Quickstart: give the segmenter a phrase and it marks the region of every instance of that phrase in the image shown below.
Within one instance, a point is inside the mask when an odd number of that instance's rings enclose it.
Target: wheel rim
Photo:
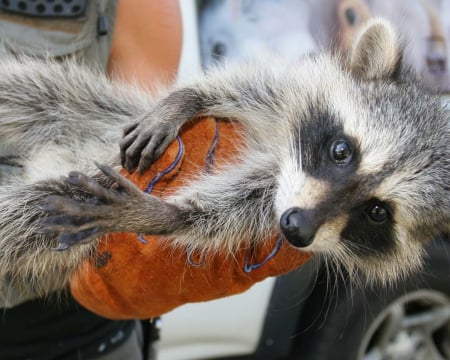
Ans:
[[[450,360],[450,299],[442,293],[433,290],[423,289],[402,296],[387,306],[375,319],[369,327],[363,338],[358,354],[358,360],[405,360],[409,359],[424,360],[432,359],[441,360]]]

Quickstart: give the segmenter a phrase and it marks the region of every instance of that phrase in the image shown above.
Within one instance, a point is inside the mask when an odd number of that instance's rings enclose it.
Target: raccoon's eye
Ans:
[[[389,217],[389,213],[387,209],[380,204],[374,204],[367,209],[367,214],[370,220],[374,222],[374,223],[381,224],[385,223],[388,219]]]
[[[352,160],[353,154],[353,150],[351,144],[346,140],[344,140],[340,139],[342,140],[337,140],[332,143],[330,150],[330,158],[339,165],[347,165]]]

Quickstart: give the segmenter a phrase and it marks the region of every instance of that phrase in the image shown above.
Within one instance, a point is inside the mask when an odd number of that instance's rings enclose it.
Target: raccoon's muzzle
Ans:
[[[280,221],[280,228],[282,233],[288,242],[292,245],[299,248],[303,248],[308,246],[312,244],[316,230],[315,226],[308,218],[304,213],[302,209],[298,207],[292,207],[284,212],[281,216]]]

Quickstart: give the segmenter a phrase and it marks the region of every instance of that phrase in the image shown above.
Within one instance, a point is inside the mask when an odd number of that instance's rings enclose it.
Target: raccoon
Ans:
[[[303,60],[301,67],[276,61],[218,68],[195,82],[177,87],[153,103],[146,93],[109,82],[102,77],[70,64],[54,64],[46,70],[37,61],[11,62],[0,69],[0,132],[8,148],[23,154],[22,177],[10,179],[1,189],[2,216],[0,246],[0,273],[9,289],[41,294],[63,287],[78,263],[92,252],[100,235],[118,231],[137,232],[165,237],[173,246],[187,246],[203,251],[227,250],[231,253],[240,247],[262,242],[275,230],[300,251],[318,253],[342,265],[352,274],[359,269],[369,280],[389,283],[418,269],[421,263],[424,245],[434,237],[449,232],[449,114],[442,105],[439,96],[423,87],[418,77],[403,64],[400,42],[393,28],[381,19],[369,23],[357,38],[348,64],[344,66],[340,59],[325,53]],[[182,125],[200,116],[209,116],[238,122],[244,127],[245,145],[235,161],[210,173],[203,173],[165,200],[144,193],[113,169],[121,163],[127,170],[144,172],[173,140]],[[68,167],[74,170],[65,178],[58,178]],[[115,149],[117,142],[120,146],[120,158]],[[93,160],[104,165],[93,166]]]

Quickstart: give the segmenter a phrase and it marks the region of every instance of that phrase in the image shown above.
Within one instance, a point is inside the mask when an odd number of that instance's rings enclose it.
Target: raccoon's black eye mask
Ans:
[[[355,245],[353,251],[361,256],[368,255],[373,255],[374,253],[387,253],[395,244],[395,237],[393,227],[393,210],[392,205],[376,198],[371,198],[361,204],[354,207],[349,211],[349,218],[345,228],[341,231],[341,237]]]

